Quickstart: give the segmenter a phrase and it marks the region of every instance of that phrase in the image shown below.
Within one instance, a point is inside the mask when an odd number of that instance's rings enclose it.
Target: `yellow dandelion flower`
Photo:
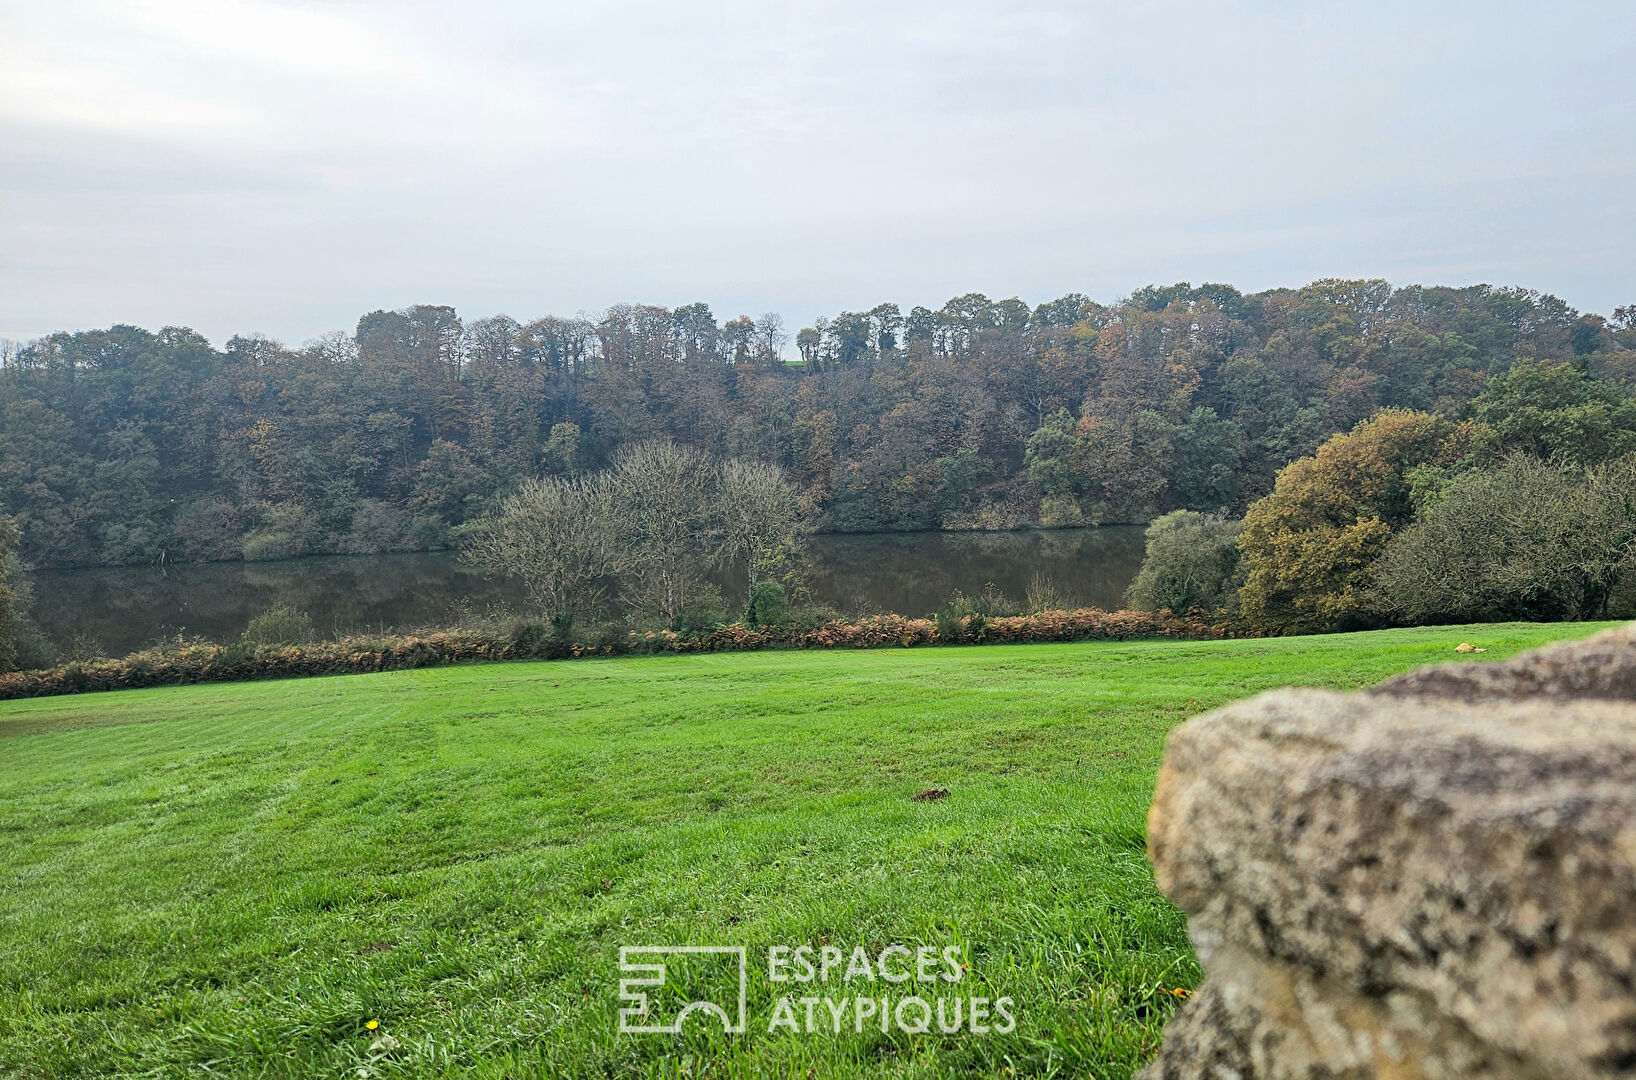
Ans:
[[[366,1029],[372,1031],[376,1030],[379,1026],[379,1021],[375,1019],[370,1019],[365,1025]]]

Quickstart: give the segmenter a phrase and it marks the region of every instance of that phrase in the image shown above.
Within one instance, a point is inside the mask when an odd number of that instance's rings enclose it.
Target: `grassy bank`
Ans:
[[[1279,684],[1355,687],[1423,662],[1449,660],[1462,639],[1488,647],[1478,663],[1597,626],[1507,624],[1300,638],[672,656],[441,668],[267,683],[201,685],[0,703],[0,1075],[454,1076],[751,1076],[1126,1075],[1155,1048],[1163,1024],[1197,974],[1179,915],[1155,893],[1143,853],[1143,820],[1166,731],[1195,712]],[[959,945],[970,970],[947,994],[1013,998],[1010,1034],[827,1033],[766,1033],[776,995],[764,972],[768,945],[886,946]],[[692,1020],[682,1036],[616,1035],[619,946],[681,943],[749,946],[749,1031],[728,1037]],[[835,976],[816,992],[840,998],[860,992]]]

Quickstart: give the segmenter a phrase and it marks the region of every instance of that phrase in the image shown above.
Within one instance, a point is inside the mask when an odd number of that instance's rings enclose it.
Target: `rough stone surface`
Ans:
[[[1501,663],[1457,663],[1422,668],[1380,683],[1371,693],[1390,696],[1430,696],[1465,700],[1503,698],[1522,699],[1540,698],[1636,701],[1636,622],[1581,641],[1548,646]]]
[[[1279,691],[1227,707],[1184,724],[1171,736],[1149,820],[1149,845],[1159,887],[1190,915],[1190,933],[1206,972],[1205,984],[1174,1019],[1147,1080],[1293,1078],[1636,1078],[1636,633],[1623,627],[1580,643],[1555,646],[1500,664],[1478,662],[1414,671],[1366,692]]]

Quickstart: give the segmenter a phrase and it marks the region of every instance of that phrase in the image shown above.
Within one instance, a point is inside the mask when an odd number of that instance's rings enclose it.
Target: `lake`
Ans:
[[[240,635],[250,618],[279,602],[304,610],[325,632],[414,626],[445,622],[455,605],[516,604],[519,590],[506,580],[489,580],[461,564],[453,553],[313,557],[277,562],[199,564],[35,572],[35,617],[47,634],[61,644],[83,635],[112,655],[123,655],[177,630],[222,641]],[[1141,565],[1144,529],[1140,526],[1109,526],[1100,528],[999,533],[942,533],[823,535],[810,537],[805,575],[813,600],[850,615],[889,611],[914,616],[928,615],[952,592],[978,593],[989,583],[1020,602],[1037,576],[1070,605],[1115,608]]]

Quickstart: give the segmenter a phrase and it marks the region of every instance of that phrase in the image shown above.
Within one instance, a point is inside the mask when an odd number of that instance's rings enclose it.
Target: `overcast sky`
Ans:
[[[1401,282],[1522,284],[1556,293],[1583,311],[1636,302],[1636,3],[1471,2],[1283,3],[775,2],[271,2],[267,0],[0,0],[0,337],[127,323],[191,325],[219,343],[235,332],[261,332],[293,343],[353,325],[365,310],[451,302],[466,316],[570,314],[628,300],[674,305],[704,299],[720,317],[776,310],[795,328],[821,313],[891,301],[932,306],[968,290],[1038,302],[1075,290],[1108,302],[1146,283],[1228,281],[1248,291],[1329,276],[1380,276]]]

